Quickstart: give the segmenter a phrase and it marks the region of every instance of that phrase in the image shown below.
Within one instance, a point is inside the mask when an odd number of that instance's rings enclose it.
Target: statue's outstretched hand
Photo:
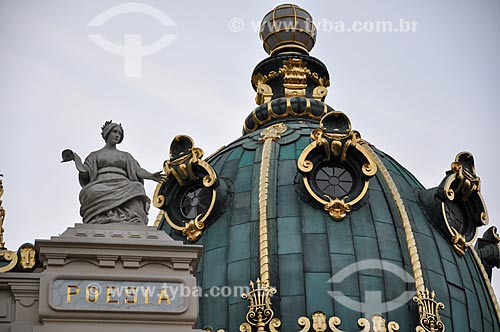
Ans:
[[[88,172],[85,168],[83,163],[79,155],[71,150],[69,149],[65,149],[62,153],[62,162],[74,161],[77,169],[80,173],[88,173]]]
[[[162,171],[158,171],[158,172],[153,173],[151,179],[154,181],[159,182],[161,180],[162,176]]]

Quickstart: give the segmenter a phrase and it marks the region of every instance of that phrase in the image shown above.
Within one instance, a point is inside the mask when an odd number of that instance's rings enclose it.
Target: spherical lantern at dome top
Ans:
[[[276,7],[265,16],[261,23],[260,36],[264,43],[264,48],[267,53],[271,55],[283,52],[298,52],[307,54],[313,47],[315,43],[317,30],[313,23],[312,16],[305,10],[293,4],[284,4]]]

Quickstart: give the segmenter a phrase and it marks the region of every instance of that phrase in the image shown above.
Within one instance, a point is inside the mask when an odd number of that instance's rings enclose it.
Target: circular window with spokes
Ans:
[[[183,217],[187,219],[191,220],[195,218],[199,215],[207,212],[210,206],[212,199],[212,190],[201,185],[197,185],[189,188],[184,193],[180,201],[180,210]]]
[[[354,186],[354,178],[350,170],[340,165],[326,164],[319,167],[315,175],[315,182],[318,189],[324,194],[330,197],[335,198],[339,198],[347,196],[352,190]]]
[[[353,170],[350,164],[346,163],[328,162],[321,162],[310,174],[308,178],[311,188],[318,197],[322,197],[324,200],[328,201],[327,197],[334,199],[343,199],[347,197],[355,197],[361,192],[362,186],[359,186],[362,182],[359,174]]]

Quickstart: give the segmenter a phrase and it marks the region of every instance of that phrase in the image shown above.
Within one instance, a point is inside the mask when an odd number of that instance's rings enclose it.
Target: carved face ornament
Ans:
[[[20,251],[20,263],[22,267],[26,269],[33,268],[35,264],[35,257],[36,251],[31,247],[22,247]]]

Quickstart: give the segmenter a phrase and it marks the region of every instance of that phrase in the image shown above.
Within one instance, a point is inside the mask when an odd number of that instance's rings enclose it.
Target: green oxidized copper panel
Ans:
[[[482,276],[476,264],[471,257],[470,252],[466,252],[465,256],[459,255],[446,238],[432,226],[421,208],[413,197],[411,191],[407,189],[405,195],[405,204],[412,217],[416,239],[420,249],[420,257],[424,270],[426,286],[436,291],[436,300],[443,302],[446,307],[440,312],[447,329],[469,331],[500,331],[500,326]],[[418,184],[417,190],[422,188],[418,182],[407,170],[400,166],[391,158],[386,155],[386,158],[390,163],[394,173],[398,172],[398,187],[405,185],[409,188]]]

